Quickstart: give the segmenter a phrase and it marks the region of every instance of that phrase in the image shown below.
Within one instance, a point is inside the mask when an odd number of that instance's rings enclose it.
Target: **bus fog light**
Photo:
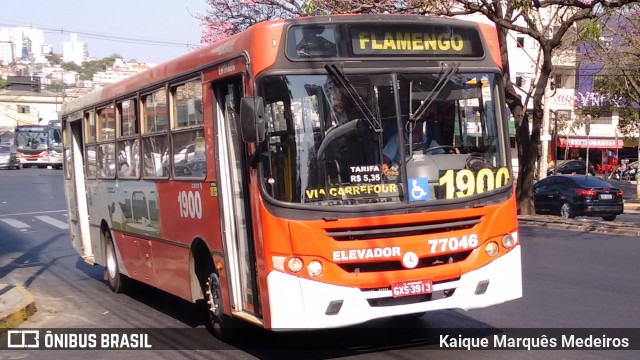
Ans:
[[[516,241],[515,240],[511,235],[507,234],[502,239],[502,244],[506,249],[510,249],[511,248],[515,245]]]
[[[316,277],[321,275],[323,271],[323,268],[322,263],[316,260],[311,260],[307,266],[307,270],[309,275],[313,277]]]
[[[303,265],[303,263],[302,259],[295,257],[292,258],[291,257],[287,263],[288,267],[288,269],[292,272],[296,273],[298,272],[302,269]]]
[[[496,257],[499,251],[499,247],[497,243],[495,242],[490,242],[485,246],[485,250],[487,254],[491,257]]]

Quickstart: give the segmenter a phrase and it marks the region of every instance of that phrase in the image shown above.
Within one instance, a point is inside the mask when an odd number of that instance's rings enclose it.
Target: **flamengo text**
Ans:
[[[385,50],[428,50],[443,51],[452,50],[458,52],[463,50],[464,42],[462,35],[455,33],[451,34],[445,33],[434,34],[414,32],[386,32],[382,34],[374,32],[363,32],[359,32],[359,43],[360,49]]]

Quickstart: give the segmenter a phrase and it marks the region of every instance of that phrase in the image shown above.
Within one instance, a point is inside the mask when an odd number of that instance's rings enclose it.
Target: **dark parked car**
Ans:
[[[607,221],[614,221],[617,215],[623,213],[623,191],[614,187],[609,183],[597,177],[581,175],[554,175],[546,178],[536,183],[533,188],[536,213],[549,213],[558,214],[565,218],[573,218],[577,216],[598,216]]]
[[[17,150],[16,150],[15,146],[8,144],[0,144],[0,168],[13,169],[17,169],[21,168],[20,161]]]
[[[557,174],[585,174],[585,170],[586,162],[583,160],[559,160],[557,166]],[[589,162],[589,174],[595,176],[595,169],[593,165]],[[550,166],[547,171],[547,176],[553,175],[553,166]]]

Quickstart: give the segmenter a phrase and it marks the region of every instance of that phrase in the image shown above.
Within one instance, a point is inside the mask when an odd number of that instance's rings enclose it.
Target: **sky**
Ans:
[[[44,31],[44,42],[52,45],[55,53],[62,53],[62,41],[70,41],[70,32],[78,33],[78,41],[88,44],[89,56],[99,59],[118,53],[126,60],[134,59],[140,62],[159,64],[184,54],[200,46],[202,27],[199,20],[191,14],[205,13],[209,5],[205,0],[22,0],[18,1],[0,0],[0,27],[11,27],[29,24]]]

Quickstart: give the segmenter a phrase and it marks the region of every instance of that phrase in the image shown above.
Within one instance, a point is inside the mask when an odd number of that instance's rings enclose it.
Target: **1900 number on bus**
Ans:
[[[193,218],[202,219],[202,203],[201,196],[199,192],[189,191],[179,191],[178,194],[178,200],[180,212],[180,216],[186,218]]]

